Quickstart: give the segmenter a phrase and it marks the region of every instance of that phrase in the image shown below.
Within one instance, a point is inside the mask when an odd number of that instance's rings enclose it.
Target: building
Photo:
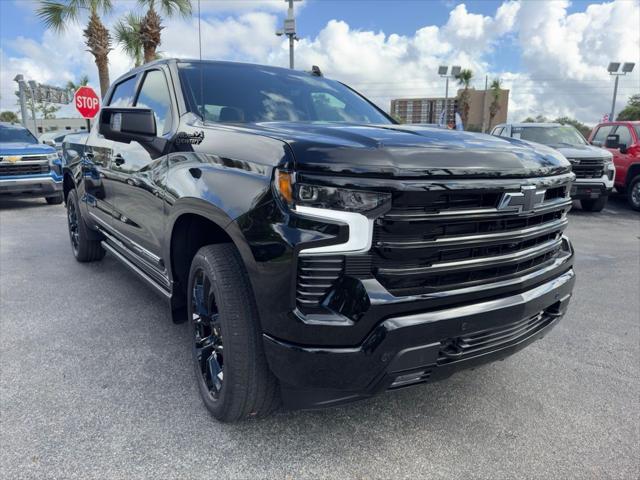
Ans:
[[[402,122],[410,124],[439,124],[445,101],[444,97],[437,98],[423,98],[395,99],[391,100],[391,115]],[[492,101],[491,92],[487,91],[481,90],[469,89],[469,110],[467,122],[464,129],[481,131],[482,127],[483,101],[485,114],[485,132],[490,128],[489,122],[493,125],[506,122],[507,118],[509,90],[500,90],[499,103],[500,107],[495,117],[490,122],[489,107]],[[457,97],[450,97],[447,102],[446,124],[455,123],[455,113],[458,107]]]
[[[69,130],[67,131],[87,130],[87,120],[80,118],[58,118],[48,119],[36,118],[36,124],[37,130],[34,135],[38,136],[44,132],[62,131]],[[29,118],[26,122],[26,128],[33,132],[34,128],[34,123],[32,118]]]

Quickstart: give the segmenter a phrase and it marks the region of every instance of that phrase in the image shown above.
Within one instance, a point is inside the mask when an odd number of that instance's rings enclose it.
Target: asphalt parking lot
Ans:
[[[101,263],[79,264],[71,257],[63,206],[47,206],[43,200],[0,201],[0,478],[419,478],[595,478],[638,479],[640,469],[640,214],[631,211],[622,198],[613,198],[604,212],[596,215],[573,209],[568,232],[575,244],[578,281],[569,313],[547,337],[503,362],[460,373],[443,382],[402,390],[349,406],[314,412],[281,412],[266,420],[224,426],[212,420],[202,405],[194,382],[185,325],[173,325],[163,302],[145,285],[109,255]]]

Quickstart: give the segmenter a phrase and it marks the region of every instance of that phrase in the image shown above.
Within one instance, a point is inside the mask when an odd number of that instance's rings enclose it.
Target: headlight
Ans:
[[[391,194],[384,192],[375,192],[334,187],[314,185],[302,183],[294,183],[292,173],[278,170],[276,174],[276,187],[282,199],[291,207],[300,206],[360,213],[372,211],[383,205],[391,199]]]
[[[54,161],[59,159],[59,157],[57,153],[53,153],[51,154],[47,154],[47,160],[50,162]]]

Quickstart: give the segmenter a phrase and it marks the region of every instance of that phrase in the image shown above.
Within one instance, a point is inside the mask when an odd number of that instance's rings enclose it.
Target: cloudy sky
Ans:
[[[296,67],[306,69],[319,64],[325,75],[349,83],[388,111],[390,99],[398,97],[444,96],[444,81],[435,73],[439,64],[456,64],[474,70],[474,87],[483,88],[485,75],[502,80],[504,86],[511,90],[509,117],[513,121],[540,114],[550,117],[568,115],[590,124],[596,123],[610,108],[613,83],[606,70],[607,62],[615,60],[640,63],[640,0],[586,1],[507,0],[503,1],[402,0],[305,0],[296,4],[300,40],[296,45]],[[38,1],[24,0],[0,0],[0,109],[16,110],[13,79],[17,72],[40,82],[61,85],[86,73],[94,86],[98,86],[96,68],[91,55],[85,51],[81,25],[70,25],[62,35],[44,30],[34,12]],[[274,35],[287,12],[284,0],[201,0],[203,58],[254,62],[288,66],[287,41]],[[197,20],[195,16],[190,19],[166,19],[161,49],[163,56],[198,57]],[[617,108],[618,112],[632,93],[640,93],[640,64],[631,75],[621,79]],[[131,69],[131,62],[116,46],[110,56],[111,79]],[[124,13],[138,8],[135,0],[114,0],[115,12],[104,20],[109,27]],[[198,0],[193,0],[195,13]]]

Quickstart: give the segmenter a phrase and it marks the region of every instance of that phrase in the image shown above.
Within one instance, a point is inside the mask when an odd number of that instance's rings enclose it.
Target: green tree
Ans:
[[[133,61],[135,67],[141,66],[144,61],[144,49],[140,29],[142,18],[133,13],[129,13],[118,21],[114,27],[115,35],[114,35],[116,43],[120,45],[123,50]]]
[[[18,115],[14,112],[10,111],[4,111],[0,112],[0,122],[18,123],[19,119]]]
[[[88,75],[84,74],[85,75],[82,75],[77,83],[71,80],[68,81],[66,85],[67,90],[74,92],[79,88],[82,86],[87,86],[89,82],[89,78]]]
[[[160,15],[156,10],[167,17],[171,17],[177,14],[187,18],[190,15],[192,10],[191,0],[138,0],[139,5],[147,8],[146,14],[140,21],[138,30],[143,50],[144,63],[150,62],[156,59],[158,55],[157,49],[161,42],[162,19]]]
[[[617,120],[625,120],[627,121],[640,120],[640,94],[635,94],[630,97],[626,106],[622,111],[620,111],[617,117]]]
[[[530,116],[526,118],[521,122],[523,123],[546,123],[549,121],[545,116],[541,115],[538,115],[534,118]]]
[[[500,105],[501,81],[500,79],[494,79],[490,86],[490,93],[492,101],[489,106],[489,123],[488,127],[490,130],[493,120],[501,108]]]
[[[569,117],[563,116],[565,117],[559,117],[554,120],[555,123],[559,123],[563,125],[570,125],[574,127],[586,138],[588,138],[592,128],[576,120]]]
[[[464,69],[456,76],[459,86],[463,87],[462,91],[458,95],[458,110],[460,113],[463,125],[467,126],[467,121],[470,108],[470,97],[469,90],[472,78],[473,78],[473,72],[469,69]]]
[[[33,112],[35,106],[36,117],[46,119],[52,119],[56,118],[56,114],[60,109],[60,107],[54,104],[44,101],[35,101],[35,105],[31,96],[27,96],[25,100],[28,112]]]
[[[88,12],[88,20],[84,31],[85,43],[89,51],[94,57],[98,71],[101,93],[103,98],[109,87],[109,72],[108,55],[111,50],[111,37],[108,30],[102,22],[100,16],[108,14],[113,10],[112,0],[39,0],[39,6],[37,13],[46,28],[61,33],[71,22],[79,22],[82,12]]]

